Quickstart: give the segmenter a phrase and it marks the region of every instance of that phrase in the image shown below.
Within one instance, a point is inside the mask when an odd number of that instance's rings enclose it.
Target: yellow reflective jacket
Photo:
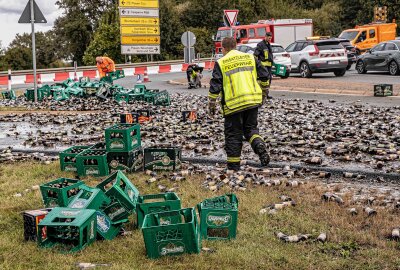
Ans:
[[[222,75],[223,98],[222,102],[223,112],[225,116],[250,108],[259,106],[262,102],[262,91],[257,81],[256,61],[255,61],[254,56],[249,54],[240,52],[236,50],[232,50],[225,55],[225,56],[218,60],[218,64],[220,68]],[[211,98],[217,98],[213,94],[209,93]]]

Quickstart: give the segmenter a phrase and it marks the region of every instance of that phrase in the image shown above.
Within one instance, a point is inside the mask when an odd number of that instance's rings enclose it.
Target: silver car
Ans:
[[[346,68],[348,64],[348,60],[345,48],[341,44],[339,40],[326,39],[324,40],[299,40],[289,45],[285,50],[291,55],[292,73],[300,73],[303,78],[311,78],[313,73],[324,73],[333,72],[337,77],[343,76],[346,72]]]

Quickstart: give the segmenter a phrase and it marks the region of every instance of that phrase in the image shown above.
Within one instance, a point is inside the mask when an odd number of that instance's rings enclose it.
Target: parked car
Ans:
[[[271,43],[271,48],[273,53],[274,59],[273,58],[274,63],[286,66],[286,72],[284,76],[281,76],[281,78],[288,78],[290,74],[291,70],[291,63],[290,56],[281,45],[275,43]],[[257,43],[262,40],[253,40],[255,41],[250,41],[250,43],[242,44],[238,44],[236,49],[242,52],[253,54],[257,45]]]
[[[392,75],[400,75],[400,40],[393,40],[380,43],[364,54],[360,56],[356,64],[356,69],[359,74],[364,74],[368,71],[388,71]]]
[[[344,76],[348,65],[348,60],[346,52],[339,40],[331,39],[326,39],[322,40],[299,40],[289,45],[285,50],[291,55],[291,73],[300,73],[303,78],[311,78],[313,73],[324,73],[333,72],[337,76]]]
[[[353,46],[349,40],[340,38],[336,38],[335,40],[338,40],[343,47],[345,48],[348,60],[348,64],[346,68],[348,70],[350,69],[353,63],[356,63],[357,59],[357,54],[355,46]]]

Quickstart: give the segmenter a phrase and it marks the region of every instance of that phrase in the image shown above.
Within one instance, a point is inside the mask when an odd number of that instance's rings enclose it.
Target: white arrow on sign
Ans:
[[[149,9],[131,8],[120,8],[119,10],[120,16],[125,17],[133,16],[144,17],[159,17],[159,10],[157,9]]]
[[[160,52],[160,46],[158,45],[122,45],[121,48],[121,54],[159,54]]]
[[[224,10],[224,13],[230,25],[230,26],[234,26],[236,23],[237,17],[239,10]]]

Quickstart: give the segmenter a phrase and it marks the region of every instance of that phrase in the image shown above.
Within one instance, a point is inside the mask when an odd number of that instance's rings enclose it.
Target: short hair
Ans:
[[[232,37],[225,37],[222,41],[222,46],[225,50],[229,51],[235,48],[236,48],[237,42],[236,44],[236,40]]]
[[[272,32],[266,32],[266,36],[272,36]]]

